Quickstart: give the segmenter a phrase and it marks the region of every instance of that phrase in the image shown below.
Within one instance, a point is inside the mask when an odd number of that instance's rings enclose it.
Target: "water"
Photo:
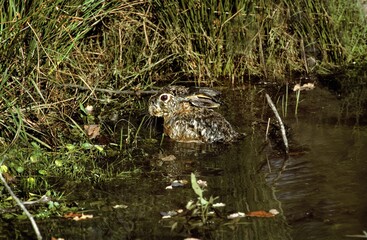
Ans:
[[[183,239],[187,237],[196,237],[202,239],[295,239],[299,240],[316,239],[346,239],[346,234],[361,234],[363,230],[367,230],[367,164],[367,127],[363,125],[356,125],[352,113],[345,114],[341,109],[346,104],[325,89],[318,88],[313,91],[301,94],[302,99],[297,117],[292,113],[295,107],[289,106],[288,117],[283,118],[292,130],[290,158],[286,159],[274,149],[264,148],[265,126],[261,124],[251,125],[254,120],[265,120],[272,115],[262,98],[253,101],[262,94],[262,90],[254,91],[250,94],[246,91],[227,91],[227,107],[222,110],[229,121],[241,131],[247,131],[248,137],[240,142],[227,146],[183,145],[165,141],[160,152],[157,147],[150,151],[148,171],[141,177],[113,181],[95,186],[79,186],[83,191],[74,201],[89,210],[95,217],[91,220],[77,222],[63,220],[45,220],[38,223],[46,239],[52,236],[68,239]],[[208,190],[204,196],[219,196],[218,202],[226,203],[225,213],[276,209],[281,213],[273,218],[246,218],[241,220],[241,224],[219,225],[212,229],[189,229],[181,228],[171,231],[170,227],[175,220],[162,220],[159,212],[183,208],[188,201],[197,197],[189,186],[169,190],[165,189],[170,179],[183,178],[189,180],[190,172],[196,172],[198,178],[208,181]],[[159,152],[164,155],[174,155],[177,160],[163,163],[156,159]],[[32,230],[19,230],[20,238],[33,236]],[[28,223],[23,222],[15,224],[17,229],[24,229]],[[117,205],[122,208],[113,208]],[[289,101],[294,103],[294,98]]]

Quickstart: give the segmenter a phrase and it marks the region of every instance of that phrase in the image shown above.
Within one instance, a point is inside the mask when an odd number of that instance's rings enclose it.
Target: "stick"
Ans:
[[[288,140],[287,140],[285,128],[281,118],[276,108],[269,95],[267,93],[266,95],[267,101],[269,105],[274,113],[280,125],[281,131],[282,136],[285,148],[286,154],[288,154],[289,153]]]
[[[104,92],[112,94],[129,95],[138,95],[136,96],[143,95],[148,95],[157,93],[157,91],[153,90],[139,90],[135,91],[131,90],[112,90],[100,88],[92,88],[84,86],[82,86],[74,84],[62,84],[60,85],[61,87],[76,88],[82,90],[88,90],[93,91]]]
[[[0,174],[0,178],[3,183],[5,187],[12,197],[20,207],[27,216],[29,219],[36,234],[38,240],[42,240],[42,237],[37,225],[33,217],[26,208],[16,195],[14,193],[10,187],[7,183],[5,179],[2,174],[1,172]]]

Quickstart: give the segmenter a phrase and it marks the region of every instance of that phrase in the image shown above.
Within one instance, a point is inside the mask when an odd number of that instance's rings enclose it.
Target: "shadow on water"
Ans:
[[[297,119],[292,113],[284,120],[292,130],[292,139],[295,147],[291,148],[290,157],[286,160],[275,151],[262,149],[266,128],[251,125],[252,121],[272,117],[261,97],[263,91],[255,91],[254,95],[245,95],[248,91],[232,91],[227,93],[227,108],[222,109],[228,120],[248,135],[245,139],[229,146],[181,145],[166,140],[162,146],[153,147],[147,161],[151,162],[147,172],[138,178],[119,179],[88,188],[84,186],[76,187],[75,203],[90,211],[95,217],[91,220],[78,222],[62,220],[38,222],[46,239],[59,236],[68,239],[183,239],[189,237],[204,239],[344,239],[346,234],[358,234],[367,229],[367,189],[365,185],[367,181],[367,126],[351,124],[350,119],[344,123],[345,115],[341,110],[345,103],[327,90],[319,87],[314,90],[302,94]],[[189,200],[197,198],[189,186],[169,190],[165,189],[172,179],[179,178],[189,180],[191,172],[195,172],[197,177],[208,182],[208,190],[205,194],[219,197],[218,201],[226,204],[225,213],[277,209],[281,214],[271,218],[243,218],[239,224],[222,225],[206,230],[197,230],[181,228],[171,231],[172,220],[161,219],[160,212],[183,208]],[[157,156],[171,156],[176,158],[171,161],[163,163],[156,160]],[[21,237],[27,236],[26,232],[20,232]],[[34,236],[30,228],[28,236]],[[290,103],[295,102],[292,96]],[[16,225],[17,230],[23,227]],[[2,226],[6,228],[15,226]]]

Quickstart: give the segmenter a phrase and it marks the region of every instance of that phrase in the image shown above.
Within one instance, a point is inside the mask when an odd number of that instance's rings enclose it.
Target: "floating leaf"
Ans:
[[[74,220],[75,221],[85,220],[88,219],[93,218],[93,215],[86,215],[82,213],[81,214],[79,213],[73,213],[71,212],[66,214],[65,213],[64,218],[70,218]]]
[[[303,84],[302,87],[300,84],[296,84],[293,89],[293,91],[300,91],[307,90],[305,91],[313,90],[315,87],[314,83],[305,83],[307,84]]]
[[[61,238],[51,237],[51,240],[64,240],[64,238]]]
[[[121,204],[113,206],[114,209],[124,209],[128,208],[128,206],[123,204]]]
[[[173,211],[164,212],[160,212],[160,213],[162,216],[162,218],[170,218],[177,215],[178,213],[177,211],[171,210]]]
[[[246,216],[246,214],[242,212],[236,212],[238,213],[233,213],[227,216],[228,219],[242,218]]]
[[[181,187],[185,186],[188,182],[187,180],[174,180],[171,184],[170,186],[166,187],[166,189],[172,189],[174,187]]]
[[[195,193],[202,199],[203,197],[203,191],[200,187],[197,182],[196,177],[194,173],[191,173],[191,181],[192,187]]]
[[[211,206],[213,206],[213,208],[225,207],[227,205],[223,203],[215,203]]]
[[[271,213],[275,215],[279,214],[279,211],[276,209],[271,209],[270,208],[269,213]]]
[[[255,211],[247,213],[246,216],[253,217],[272,217],[276,216],[272,213],[260,210],[261,211]]]
[[[73,218],[74,221],[77,221],[89,219],[93,218],[93,215],[86,215],[82,214],[82,216],[78,217],[78,216]]]

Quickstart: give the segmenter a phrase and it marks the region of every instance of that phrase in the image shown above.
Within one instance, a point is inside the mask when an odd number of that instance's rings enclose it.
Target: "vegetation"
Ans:
[[[280,83],[297,74],[324,74],[337,67],[344,67],[355,63],[363,65],[367,58],[366,32],[367,26],[363,9],[358,1],[292,1],[288,0],[255,2],[246,0],[226,1],[172,1],[154,0],[150,1],[58,0],[25,1],[17,0],[0,0],[0,72],[0,131],[2,172],[8,174],[8,182],[15,176],[21,181],[12,183],[20,186],[16,193],[27,199],[34,193],[41,195],[52,190],[58,181],[55,177],[75,180],[100,181],[123,175],[125,171],[136,170],[139,166],[130,163],[136,149],[139,132],[146,123],[144,115],[146,111],[145,99],[133,94],[118,95],[94,90],[97,88],[119,90],[148,90],[155,85],[166,84],[177,81],[192,81],[197,85],[245,84],[248,79],[264,78]],[[95,124],[101,125],[101,136],[108,138],[107,143],[115,143],[107,147],[100,146],[105,142],[102,138],[92,140],[84,130],[84,126]],[[118,163],[98,162],[107,156],[118,159]],[[93,114],[86,111],[87,106],[94,106]],[[90,89],[85,91],[75,85]],[[7,195],[1,194],[2,201]]]

